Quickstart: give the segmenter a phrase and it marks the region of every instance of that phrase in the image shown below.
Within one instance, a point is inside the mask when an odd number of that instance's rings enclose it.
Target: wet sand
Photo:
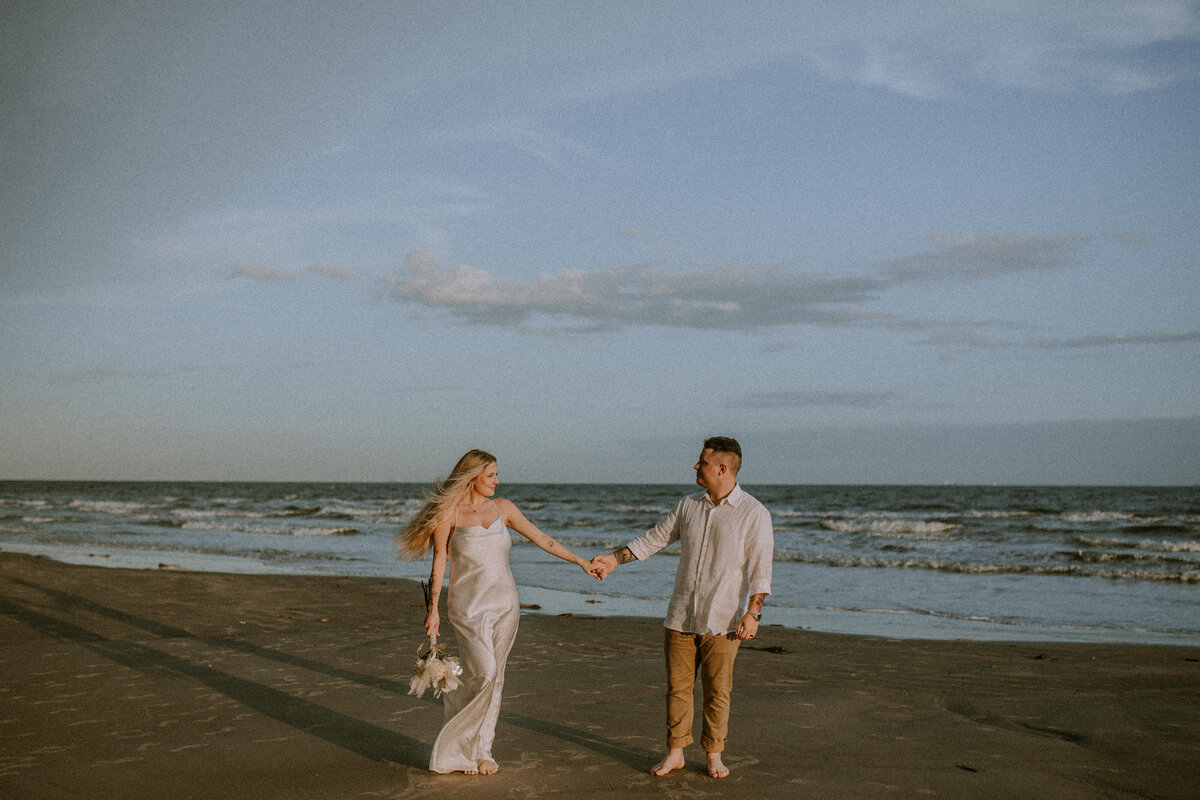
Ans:
[[[648,774],[663,748],[663,675],[659,621],[597,616],[524,615],[509,670],[495,753],[502,771],[494,776],[433,775],[424,768],[442,716],[440,701],[406,695],[424,614],[419,585],[401,580],[226,575],[81,567],[15,554],[0,554],[0,798],[262,798],[314,799],[427,797],[516,798],[760,797],[783,798],[1200,798],[1200,649],[1183,647],[893,640],[825,634],[769,626],[738,656],[726,780],[708,779],[699,747],[690,748],[688,768],[661,779]]]

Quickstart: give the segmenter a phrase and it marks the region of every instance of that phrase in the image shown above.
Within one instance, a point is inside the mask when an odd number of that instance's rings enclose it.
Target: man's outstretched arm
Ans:
[[[631,562],[637,560],[628,546],[624,546],[611,553],[593,556],[592,563],[602,570],[604,577],[619,565]]]

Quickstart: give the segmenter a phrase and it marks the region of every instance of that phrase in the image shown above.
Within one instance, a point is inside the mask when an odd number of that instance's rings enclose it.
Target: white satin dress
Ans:
[[[481,760],[492,759],[491,750],[500,709],[506,662],[516,636],[520,611],[516,587],[509,564],[510,534],[497,508],[497,519],[488,526],[456,526],[447,547],[450,579],[447,603],[447,616],[456,634],[458,654],[464,670],[460,687],[444,695],[445,721],[432,749],[430,768],[433,772],[476,771]]]

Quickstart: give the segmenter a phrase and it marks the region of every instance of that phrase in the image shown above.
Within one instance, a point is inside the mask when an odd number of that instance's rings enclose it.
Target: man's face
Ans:
[[[702,452],[694,468],[696,472],[696,484],[707,490],[716,487],[718,479],[721,473],[721,465],[714,460],[714,451],[706,447]]]

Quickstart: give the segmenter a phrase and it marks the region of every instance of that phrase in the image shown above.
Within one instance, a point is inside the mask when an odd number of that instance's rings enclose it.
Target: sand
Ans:
[[[424,614],[419,585],[401,580],[225,575],[70,566],[35,557],[0,553],[0,798],[101,798],[459,798],[705,797],[836,798],[1200,798],[1200,649],[1183,647],[893,640],[835,635],[769,626],[738,657],[727,763],[733,774],[720,782],[707,777],[700,748],[689,748],[689,768],[659,779],[647,773],[664,748],[661,626],[656,620],[589,616],[555,616],[526,611],[512,658],[495,751],[501,770],[496,776],[433,775],[425,766],[442,717],[441,701],[406,695]]]

